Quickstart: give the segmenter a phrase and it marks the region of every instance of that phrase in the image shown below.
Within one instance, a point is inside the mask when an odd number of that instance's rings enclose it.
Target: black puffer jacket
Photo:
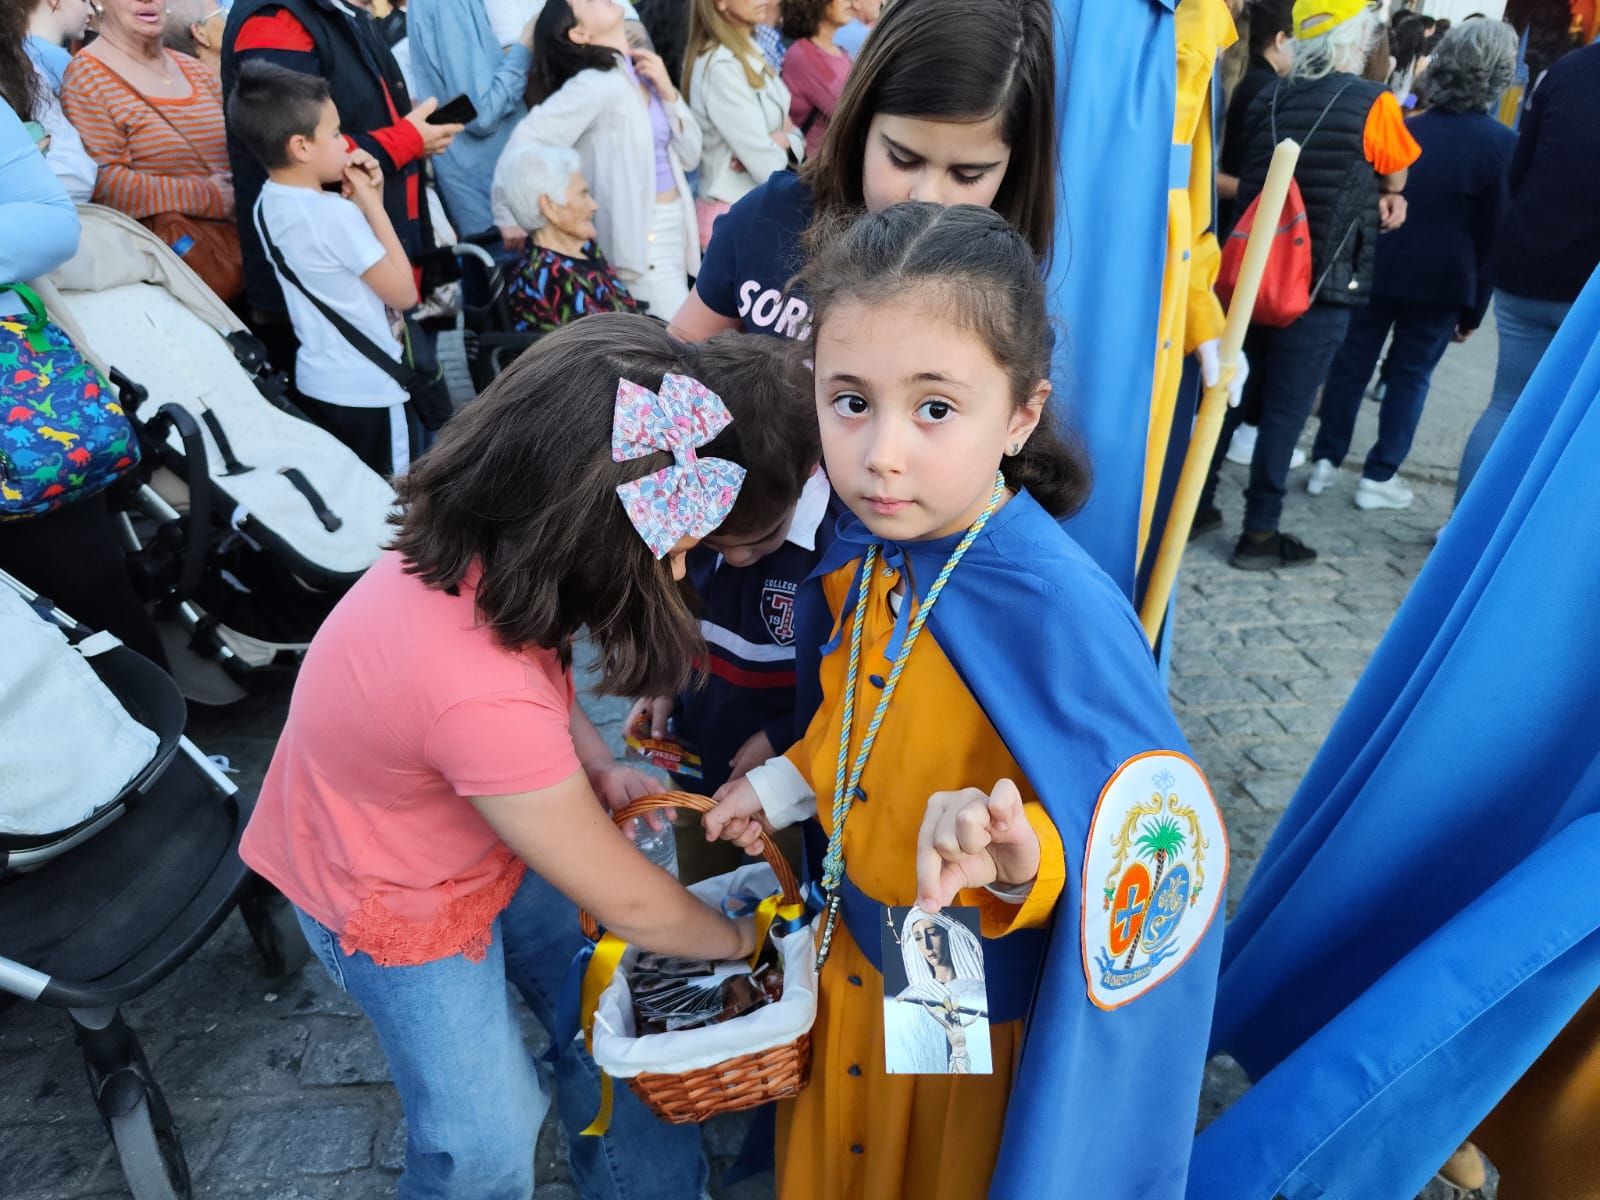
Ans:
[[[1353,307],[1366,306],[1371,289],[1378,232],[1378,177],[1365,154],[1364,131],[1369,112],[1384,90],[1382,86],[1348,74],[1336,73],[1312,82],[1281,81],[1264,89],[1253,103],[1245,122],[1245,161],[1235,210],[1241,214],[1262,188],[1276,141],[1293,137],[1303,148],[1295,175],[1306,206],[1313,251],[1313,284],[1321,281],[1313,302]]]

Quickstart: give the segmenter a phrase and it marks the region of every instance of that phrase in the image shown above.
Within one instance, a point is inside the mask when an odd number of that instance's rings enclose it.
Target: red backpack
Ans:
[[[1291,179],[1279,222],[1273,234],[1250,323],[1280,328],[1290,325],[1308,310],[1321,280],[1312,286],[1312,248],[1307,212],[1297,180]],[[1259,193],[1243,212],[1224,243],[1215,291],[1225,306],[1230,302],[1237,284],[1248,238],[1255,222],[1260,198]],[[1344,84],[1332,97],[1305,137],[1303,149],[1349,84]],[[1275,111],[1282,85],[1273,92],[1269,108],[1273,146],[1277,145]]]
[[[1278,225],[1274,232],[1251,318],[1251,323],[1281,328],[1291,324],[1307,311],[1311,303],[1312,249],[1307,215],[1298,182],[1291,179]],[[1222,251],[1219,274],[1215,290],[1225,307],[1229,304],[1237,284],[1247,242],[1256,217],[1260,198],[1259,194],[1248,206],[1228,236]]]

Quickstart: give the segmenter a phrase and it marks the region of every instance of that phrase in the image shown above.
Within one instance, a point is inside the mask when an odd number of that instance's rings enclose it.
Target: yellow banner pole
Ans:
[[[1275,149],[1263,187],[1241,265],[1239,279],[1231,299],[1219,350],[1220,369],[1218,383],[1204,391],[1140,614],[1141,623],[1152,645],[1159,636],[1200,496],[1219,437],[1227,405],[1228,384],[1236,370],[1271,245],[1301,148],[1293,139],[1284,139]]]

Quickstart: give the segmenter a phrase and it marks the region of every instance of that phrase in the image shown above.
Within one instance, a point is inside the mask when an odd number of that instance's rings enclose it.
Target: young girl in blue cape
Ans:
[[[831,239],[825,231],[802,282],[815,308],[810,347],[826,471],[850,513],[801,597],[797,646],[821,649],[799,673],[810,726],[795,747],[721,790],[705,831],[750,847],[759,827],[815,820],[829,847],[819,875],[824,907],[815,927],[822,956],[810,1086],[779,1114],[779,1195],[957,1200],[984,1195],[1181,1198],[1208,1037],[1227,862],[1226,834],[1204,778],[1189,759],[1136,619],[1119,592],[1057,524],[1088,492],[1087,467],[1056,433],[1047,372],[1045,299],[1030,245],[991,209],[908,203],[869,215]],[[993,1074],[891,1076],[885,1069],[880,935],[886,906],[916,904],[931,912],[955,903],[979,908],[987,980]]]

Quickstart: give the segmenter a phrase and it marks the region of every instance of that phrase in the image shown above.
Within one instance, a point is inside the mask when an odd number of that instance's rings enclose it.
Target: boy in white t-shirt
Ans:
[[[294,367],[299,407],[382,475],[399,475],[409,467],[414,437],[402,385],[348,340],[310,297],[315,297],[396,362],[402,361],[403,346],[392,331],[386,306],[402,312],[416,305],[418,294],[413,269],[384,209],[381,167],[369,153],[351,147],[341,133],[338,113],[324,79],[260,61],[243,63],[227,112],[229,127],[269,173],[252,215],[271,260],[275,246],[298,286],[273,262],[300,346]],[[339,192],[323,190],[336,183]]]

